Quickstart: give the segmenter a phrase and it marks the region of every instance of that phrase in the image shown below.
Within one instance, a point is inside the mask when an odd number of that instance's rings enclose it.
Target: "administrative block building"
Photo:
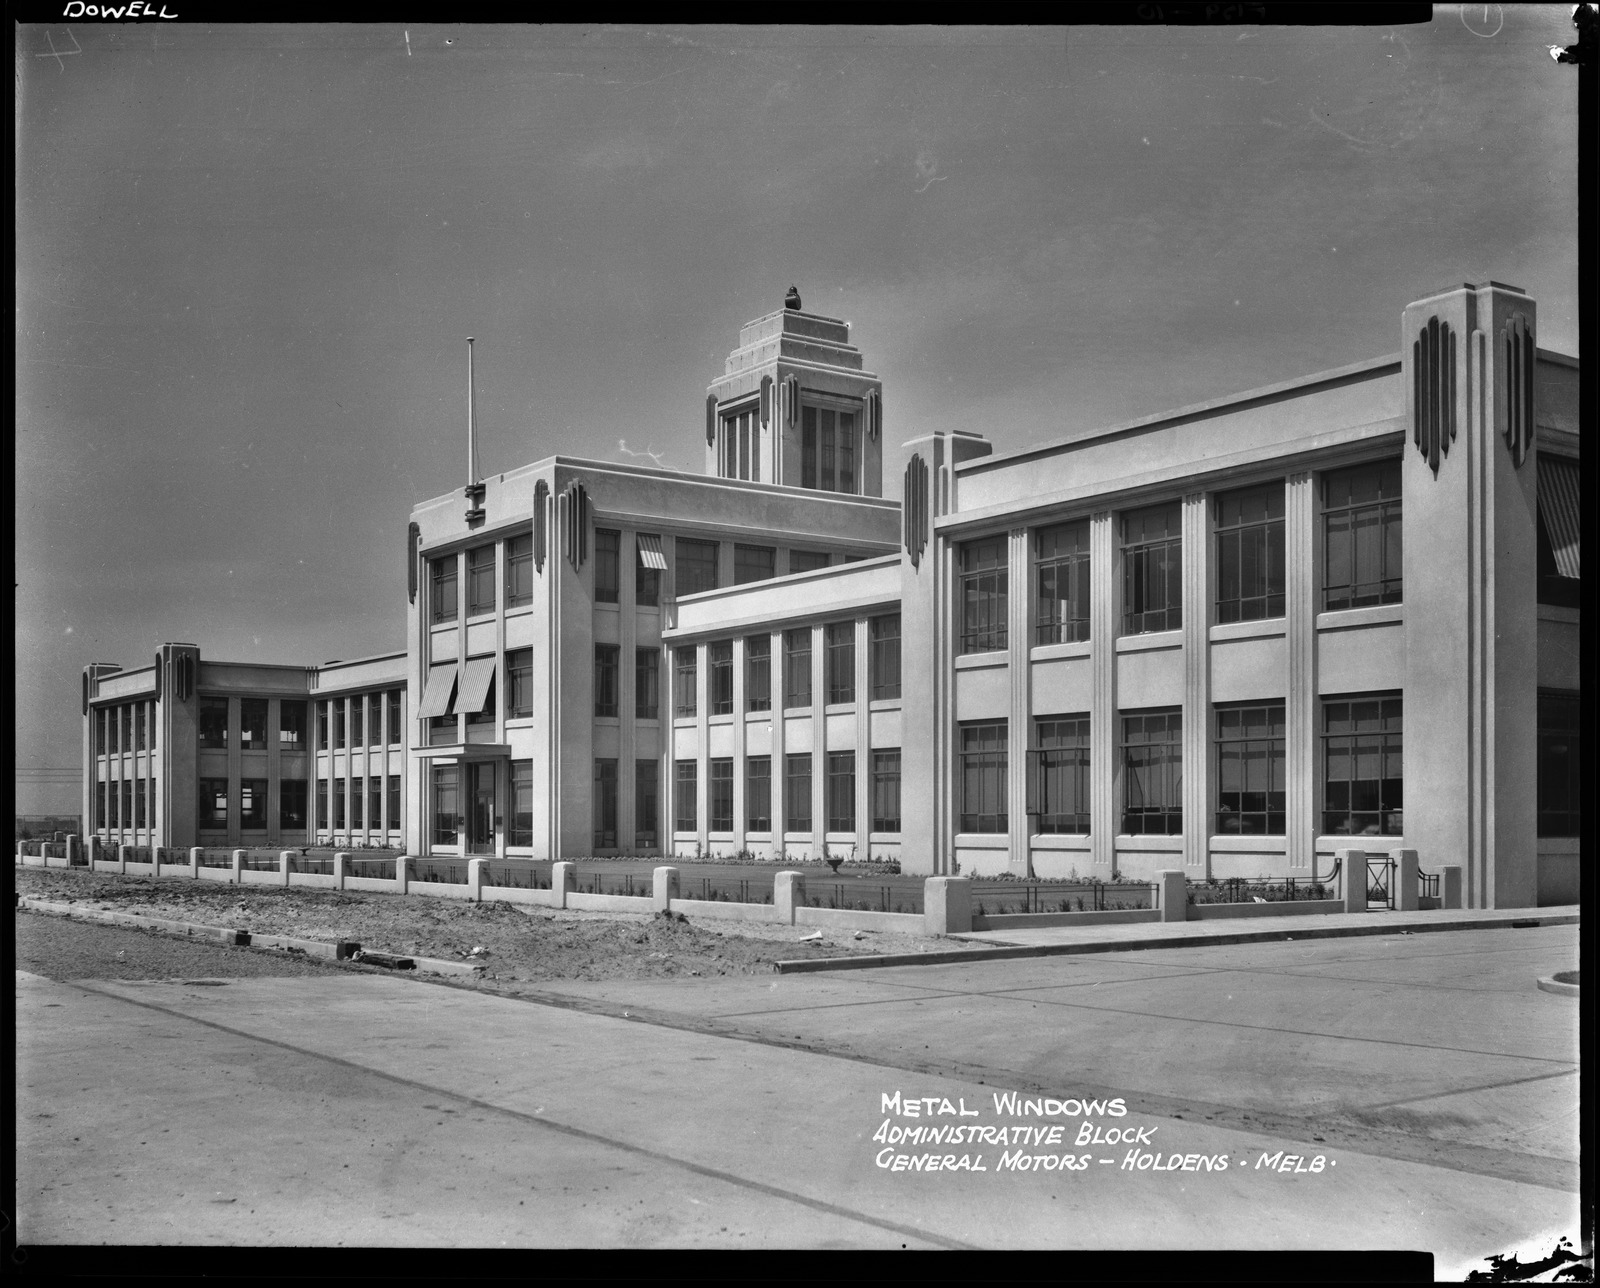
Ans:
[[[409,519],[403,646],[384,656],[312,667],[230,663],[166,642],[144,666],[92,665],[83,674],[85,816],[104,840],[156,846],[402,846],[412,855],[894,857],[907,872],[1139,878],[1177,866],[1193,877],[1326,875],[1336,849],[1414,847],[1424,869],[1461,864],[1468,907],[1576,902],[1579,876],[1579,430],[1577,361],[1537,347],[1537,303],[1518,288],[1489,282],[1446,290],[1403,308],[1397,354],[1001,455],[979,433],[941,432],[909,440],[899,502],[884,498],[884,395],[842,321],[803,311],[799,298],[747,325],[705,398],[704,475],[555,456],[416,504]]]

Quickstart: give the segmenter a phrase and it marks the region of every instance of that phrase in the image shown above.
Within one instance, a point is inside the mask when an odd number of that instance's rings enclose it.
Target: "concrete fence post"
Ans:
[[[559,908],[567,908],[567,895],[576,889],[576,875],[575,864],[563,861],[553,863],[551,870],[551,890],[553,905]]]
[[[293,851],[284,850],[279,853],[279,867],[281,883],[285,888],[290,885],[290,873],[294,855]]]
[[[241,849],[237,849],[232,852],[232,883],[237,885],[242,884],[242,875],[245,851]]]
[[[1164,923],[1188,920],[1187,881],[1185,872],[1181,870],[1162,870],[1157,873],[1156,885],[1160,911],[1159,920]]]
[[[119,874],[126,875],[127,870],[127,853],[130,848],[127,844],[119,843],[117,846],[117,859],[119,866]]]
[[[924,898],[925,905],[924,920],[925,933],[936,936],[971,932],[972,925],[971,880],[964,877],[937,876],[926,879]]]
[[[488,860],[483,858],[469,859],[467,866],[467,899],[472,902],[482,902],[482,892],[487,872]]]
[[[804,874],[796,871],[781,871],[774,876],[774,904],[778,920],[783,924],[795,925],[795,908],[806,903],[806,888]]]
[[[66,854],[69,867],[81,862],[82,839],[76,834],[68,834],[66,843],[67,847]]]
[[[1357,849],[1342,849],[1335,852],[1340,868],[1346,913],[1367,912],[1367,872],[1365,851]]]
[[[1390,851],[1390,857],[1395,863],[1394,877],[1397,887],[1395,891],[1395,907],[1397,911],[1418,911],[1419,887],[1418,853],[1415,849],[1401,848]]]
[[[1440,905],[1442,909],[1460,910],[1463,906],[1463,867],[1453,865],[1440,867]]]
[[[653,869],[653,893],[654,907],[658,912],[670,910],[671,902],[680,897],[679,869],[671,866],[663,866]]]
[[[336,852],[333,857],[333,874],[335,882],[335,889],[344,890],[347,876],[347,866],[351,857],[349,853],[343,852]]]
[[[189,858],[190,874],[192,878],[198,879],[202,858],[202,847],[192,847],[189,851]]]
[[[395,861],[395,892],[402,895],[408,892],[410,856],[404,855],[398,855]]]
[[[26,855],[26,842],[19,839],[16,843],[16,864],[21,865]]]

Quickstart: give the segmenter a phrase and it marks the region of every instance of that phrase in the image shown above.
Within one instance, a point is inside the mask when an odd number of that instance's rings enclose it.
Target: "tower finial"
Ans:
[[[784,300],[786,309],[795,310],[801,310],[801,298],[795,286],[792,283]]]

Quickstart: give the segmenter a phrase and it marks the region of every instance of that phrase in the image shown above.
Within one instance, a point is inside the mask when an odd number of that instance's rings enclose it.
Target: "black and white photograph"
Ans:
[[[15,24],[15,1174],[7,1268],[42,1276],[121,1248],[127,1268],[223,1266],[364,1248],[419,1259],[556,1250],[784,1253],[893,1250],[1083,1253],[1077,1273],[1555,1282],[1592,1279],[1593,1200],[1580,1186],[1580,946],[1588,806],[1580,537],[1594,505],[1582,472],[1580,150],[1591,148],[1597,5],[1123,5],[1035,23],[533,24],[249,19],[175,1],[70,2]]]

